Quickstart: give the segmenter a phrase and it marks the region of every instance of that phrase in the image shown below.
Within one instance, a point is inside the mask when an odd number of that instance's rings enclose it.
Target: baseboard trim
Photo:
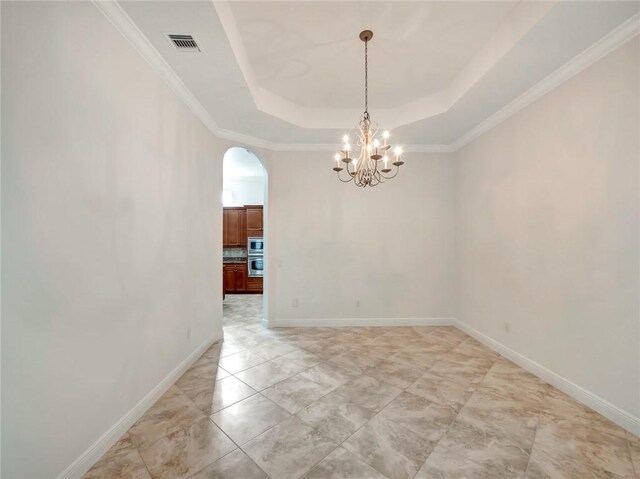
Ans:
[[[203,342],[168,375],[131,409],[58,476],[57,479],[80,479],[109,449],[175,382],[213,343],[219,341],[223,337],[213,337]]]
[[[459,320],[455,319],[453,323],[458,329],[481,342],[490,348],[516,364],[580,402],[584,404],[636,436],[640,436],[640,419],[617,407],[600,397],[539,364]]]
[[[294,319],[262,320],[262,324],[266,327],[270,328],[283,327],[372,327],[395,326],[446,326],[454,324],[454,318],[318,318],[314,319]]]

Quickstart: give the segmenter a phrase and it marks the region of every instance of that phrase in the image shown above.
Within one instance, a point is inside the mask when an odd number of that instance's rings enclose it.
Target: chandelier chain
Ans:
[[[369,116],[368,111],[368,40],[364,42],[365,44],[365,112],[364,112],[366,117],[368,117]]]

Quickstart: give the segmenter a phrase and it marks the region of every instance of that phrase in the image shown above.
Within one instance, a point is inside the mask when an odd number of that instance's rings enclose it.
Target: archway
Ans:
[[[223,189],[222,193],[223,213],[223,324],[227,330],[231,324],[243,327],[265,319],[267,310],[267,287],[266,261],[268,250],[266,238],[267,222],[267,171],[259,157],[252,151],[243,147],[232,147],[227,150],[223,158]]]

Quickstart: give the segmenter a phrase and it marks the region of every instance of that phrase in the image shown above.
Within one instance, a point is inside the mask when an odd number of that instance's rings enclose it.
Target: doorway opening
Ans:
[[[223,326],[226,334],[239,334],[247,328],[259,328],[264,317],[266,268],[266,219],[267,173],[265,167],[255,153],[243,147],[233,147],[227,150],[223,158],[223,190],[222,194],[223,212]]]

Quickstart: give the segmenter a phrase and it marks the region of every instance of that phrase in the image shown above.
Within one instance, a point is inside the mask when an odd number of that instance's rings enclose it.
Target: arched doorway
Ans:
[[[252,151],[243,147],[232,147],[227,150],[223,158],[223,189],[222,193],[223,213],[223,324],[226,333],[236,329],[250,326],[263,320],[266,315],[266,260],[267,248],[266,235],[267,172],[259,157]]]

